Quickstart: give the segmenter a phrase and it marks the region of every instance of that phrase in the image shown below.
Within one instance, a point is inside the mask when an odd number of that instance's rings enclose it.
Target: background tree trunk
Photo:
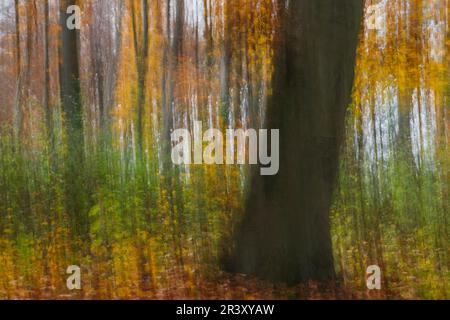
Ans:
[[[248,196],[245,216],[235,236],[235,249],[229,261],[232,271],[256,275],[270,280],[294,283],[312,280],[325,281],[335,279],[331,241],[329,213],[333,191],[338,169],[338,157],[344,129],[345,112],[351,98],[358,34],[363,12],[363,0],[336,1],[332,0],[300,0],[289,2],[278,39],[277,51],[275,55],[275,72],[273,80],[273,93],[268,104],[267,128],[280,129],[280,170],[277,176],[260,176],[258,169],[253,176],[251,189]]]
[[[60,34],[61,39],[60,46],[60,93],[62,108],[65,124],[65,131],[67,142],[67,147],[66,170],[67,180],[66,189],[67,209],[74,225],[74,229],[78,235],[87,235],[89,222],[86,216],[86,211],[84,207],[83,194],[85,187],[83,184],[83,176],[84,158],[84,139],[83,116],[79,73],[78,42],[78,31],[68,29],[66,23],[69,16],[66,12],[68,7],[76,4],[76,0],[61,0],[60,5],[60,25],[61,29]]]
[[[230,1],[226,1],[224,4],[223,31],[221,52],[220,71],[220,115],[222,119],[222,125],[227,128],[230,123],[231,119],[229,119],[230,103],[230,73],[232,57],[232,45],[231,41],[232,33],[232,13],[233,7]]]
[[[22,124],[22,120],[23,114],[21,102],[22,92],[22,77],[23,79],[22,70],[22,63],[21,42],[20,19],[20,5],[19,0],[15,0],[15,16],[16,48],[16,57],[17,79],[17,84],[16,91],[15,104],[13,112],[14,116],[14,136],[17,144],[18,142],[19,144],[20,130]]]
[[[50,96],[51,92],[50,83],[50,66],[49,43],[49,23],[50,17],[49,0],[44,0],[44,43],[43,47],[44,51],[44,88],[43,103],[45,110],[45,118],[47,133],[48,140],[50,144],[50,150],[53,152],[54,143],[53,138],[53,116],[52,109],[50,105]]]
[[[139,12],[136,12],[135,3],[131,1],[132,16],[134,41],[138,78],[137,117],[138,121],[137,126],[137,135],[139,156],[142,156],[144,152],[144,110],[146,98],[146,94],[145,90],[146,86],[146,82],[148,61],[149,39],[149,9],[147,0],[143,0],[141,3],[141,14],[142,18],[139,22],[137,21]],[[138,40],[138,35],[142,36]]]

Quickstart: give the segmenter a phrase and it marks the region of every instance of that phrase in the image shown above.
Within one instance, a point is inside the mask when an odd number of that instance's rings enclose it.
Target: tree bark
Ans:
[[[296,283],[312,280],[327,281],[335,278],[330,230],[329,212],[338,168],[338,157],[344,129],[346,107],[350,104],[359,31],[363,10],[363,0],[336,1],[332,0],[300,0],[289,2],[277,40],[278,44],[275,55],[275,72],[273,80],[273,92],[268,105],[267,128],[280,129],[280,172],[274,176],[259,176],[259,169],[254,172],[251,189],[247,199],[246,213],[236,233],[233,253],[227,263],[232,271],[255,275],[269,280]]]

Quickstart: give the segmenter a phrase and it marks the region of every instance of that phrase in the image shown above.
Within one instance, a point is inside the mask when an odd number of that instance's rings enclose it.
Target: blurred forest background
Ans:
[[[81,1],[82,26],[76,40],[78,87],[72,85],[80,100],[61,104],[61,92],[67,89],[67,69],[61,57],[67,54],[67,41],[61,40],[60,6],[75,1],[39,0],[0,0],[0,299],[25,298],[446,298],[450,298],[450,247],[449,238],[450,202],[449,102],[450,90],[450,0],[367,0],[357,57],[353,102],[347,108],[346,141],[341,151],[340,171],[331,214],[334,261],[340,288],[324,288],[314,283],[292,286],[264,282],[245,275],[231,275],[221,271],[221,257],[229,250],[235,223],[242,217],[249,172],[248,166],[173,166],[170,160],[170,132],[175,128],[191,128],[196,119],[213,128],[263,128],[274,65],[273,37],[280,22],[279,0],[115,0]],[[383,271],[383,291],[368,292],[365,281],[366,267],[377,263]],[[75,264],[82,268],[83,291],[69,292],[66,287],[66,267]],[[374,8],[377,28],[372,27]]]

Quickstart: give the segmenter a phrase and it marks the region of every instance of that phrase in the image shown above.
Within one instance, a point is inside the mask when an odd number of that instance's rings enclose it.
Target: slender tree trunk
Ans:
[[[139,154],[142,154],[144,149],[143,132],[144,128],[144,118],[145,94],[147,71],[147,66],[149,42],[149,13],[148,0],[142,0],[141,8],[142,12],[141,13],[142,19],[140,24],[138,26],[137,15],[134,0],[131,0],[131,7],[132,13],[133,33],[135,50],[138,78],[137,125],[137,136],[138,150]],[[142,38],[138,40],[138,34],[142,34]]]
[[[123,17],[124,5],[123,1],[119,0],[116,4],[116,9],[114,10],[115,18],[116,23],[112,27],[114,30],[113,44],[113,48],[114,54],[112,55],[112,59],[110,68],[109,73],[108,90],[105,99],[105,104],[107,108],[110,108],[114,105],[116,97],[116,93],[118,78],[118,70],[121,62],[120,59],[122,47],[122,25]],[[106,112],[106,125],[108,132],[110,129],[110,120],[109,109]]]
[[[50,69],[49,46],[49,1],[45,0],[44,3],[44,66],[44,89],[43,102],[45,110],[45,114],[47,134],[50,150],[53,150],[54,143],[53,138],[53,118],[52,109],[50,105]]]
[[[232,57],[232,44],[231,40],[232,32],[232,3],[229,1],[225,1],[224,6],[224,13],[223,24],[224,22],[222,45],[221,51],[220,76],[220,97],[222,125],[227,126],[231,119],[229,119],[230,95],[230,72]]]
[[[27,26],[26,49],[26,56],[27,60],[26,61],[27,71],[26,86],[27,86],[25,102],[28,103],[27,100],[31,93],[31,74],[32,68],[31,64],[33,52],[33,19],[36,20],[36,15],[35,8],[32,1],[27,1]]]
[[[203,6],[204,12],[203,10],[204,16],[203,14],[204,22],[204,37],[206,41],[206,63],[207,67],[211,66],[213,62],[213,43],[212,28],[210,24],[211,19],[210,16],[211,12],[209,11],[212,10],[210,4],[208,4],[208,0],[203,0]]]
[[[136,66],[138,79],[137,106],[137,129],[136,129],[138,153],[137,158],[142,188],[145,195],[145,213],[146,223],[145,230],[149,232],[151,229],[151,221],[149,209],[151,205],[150,200],[150,191],[148,187],[147,161],[144,144],[144,112],[146,97],[146,82],[148,65],[149,43],[149,7],[148,0],[141,0],[140,8],[140,12],[136,9],[135,0],[131,0],[132,27],[136,61]],[[152,272],[148,266],[151,265],[150,257],[145,254],[146,249],[144,241],[141,240],[138,232],[136,238],[139,255],[140,288],[144,291],[151,290],[153,285]],[[136,233],[141,227],[136,222]],[[137,19],[140,15],[141,19]]]
[[[22,61],[21,42],[20,19],[20,13],[19,0],[15,0],[15,18],[16,40],[16,58],[17,78],[16,91],[15,104],[13,112],[14,116],[14,136],[17,144],[20,136],[20,129],[22,122],[23,114],[21,97],[22,99],[22,77],[23,79],[22,70]]]
[[[84,137],[83,116],[81,94],[79,71],[78,44],[78,31],[69,29],[66,24],[69,15],[66,13],[68,6],[77,4],[75,0],[60,0],[60,25],[61,29],[60,34],[60,63],[59,67],[60,77],[60,93],[62,109],[65,125],[65,133],[67,141],[66,174],[66,195],[67,209],[74,225],[73,228],[78,236],[86,236],[88,233],[89,225],[84,206],[84,193],[85,187],[82,173],[84,165]]]
[[[248,195],[246,213],[235,237],[235,249],[228,263],[232,270],[255,275],[271,280],[292,283],[313,280],[325,281],[335,279],[331,241],[329,211],[338,168],[338,156],[344,130],[345,111],[350,102],[359,29],[363,10],[363,0],[336,1],[332,0],[299,0],[289,2],[285,19],[286,24],[281,29],[275,60],[275,72],[273,82],[273,94],[268,105],[267,124],[269,128],[280,129],[280,172],[274,176],[260,176],[258,169],[253,176],[251,191]]]
[[[23,96],[21,100],[22,104],[22,118],[19,124],[19,137],[22,137],[25,127],[25,119],[24,121],[25,114],[28,118],[28,125],[31,126],[31,118],[32,114],[31,109],[30,98],[32,89],[31,84],[32,70],[32,66],[33,46],[34,42],[33,37],[34,33],[33,26],[33,21],[36,26],[36,16],[37,12],[35,10],[36,8],[31,0],[28,0],[26,7],[27,16],[26,31],[26,75],[25,88]],[[25,113],[24,110],[25,105],[29,112]],[[36,33],[37,35],[37,28]],[[31,128],[28,129],[31,130]]]
[[[182,233],[181,229],[183,225],[182,219],[183,205],[181,190],[177,167],[174,168],[171,162],[171,133],[174,127],[174,108],[176,104],[175,91],[175,84],[177,77],[177,71],[183,51],[183,39],[185,12],[185,7],[184,0],[175,0],[176,16],[172,35],[171,20],[171,0],[167,0],[166,5],[166,41],[163,56],[163,62],[166,67],[166,70],[163,75],[163,96],[162,100],[163,108],[163,123],[162,134],[163,138],[162,157],[163,166],[164,186],[168,193],[168,201],[172,224],[173,238],[178,264],[184,266],[182,248]]]

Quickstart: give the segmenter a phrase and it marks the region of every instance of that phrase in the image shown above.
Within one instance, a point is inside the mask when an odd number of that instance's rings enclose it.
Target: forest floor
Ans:
[[[237,300],[288,300],[292,299],[309,300],[376,299],[382,299],[387,297],[387,294],[383,291],[354,290],[343,286],[337,286],[334,284],[320,284],[316,283],[302,284],[294,286],[289,286],[279,283],[273,283],[261,280],[242,274],[234,274],[222,273],[219,278],[202,281],[196,288],[184,287],[179,287],[175,290],[165,289],[160,291],[160,299],[185,299],[189,297],[192,299],[214,299]]]
[[[42,292],[38,297],[31,292],[22,292],[23,296],[20,298],[69,300],[76,299],[114,299],[137,300],[256,300],[330,300],[375,299],[396,299],[396,295],[389,294],[383,290],[371,290],[354,289],[344,286],[328,285],[313,283],[291,286],[271,283],[240,274],[221,273],[220,276],[209,279],[200,278],[194,283],[186,279],[177,279],[173,276],[164,287],[142,291],[137,288],[127,288],[125,291],[136,292],[128,296],[124,293],[124,288],[116,288],[115,292],[111,294],[89,290],[83,290],[73,294],[59,294],[55,296],[55,292]]]

